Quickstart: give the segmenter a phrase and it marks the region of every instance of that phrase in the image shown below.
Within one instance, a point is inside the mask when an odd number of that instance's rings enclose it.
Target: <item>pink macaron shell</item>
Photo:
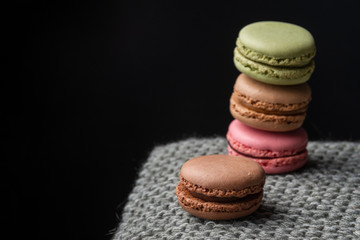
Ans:
[[[273,132],[261,130],[250,127],[235,119],[230,123],[227,136],[229,141],[231,141],[231,145],[235,148],[237,147],[236,143],[240,146],[245,146],[252,149],[261,150],[265,150],[263,155],[269,154],[291,155],[297,152],[300,152],[307,148],[306,147],[308,142],[308,137],[306,132],[303,128],[299,128],[293,131],[287,132]],[[278,156],[280,155],[273,155]]]
[[[298,154],[285,157],[280,157],[269,159],[264,159],[251,157],[247,156],[248,157],[259,163],[263,168],[266,174],[276,174],[285,173],[297,170],[298,169],[305,165],[308,159],[308,153],[306,150]],[[229,146],[228,147],[228,151],[229,155],[236,156],[243,155],[233,149]]]
[[[230,146],[238,152],[242,153],[244,155],[255,157],[263,157],[272,158],[284,156],[294,155],[301,151],[305,148],[302,147],[298,149],[289,149],[279,150],[259,149],[247,146],[241,143],[234,139],[230,133],[227,133],[226,137],[228,142]]]

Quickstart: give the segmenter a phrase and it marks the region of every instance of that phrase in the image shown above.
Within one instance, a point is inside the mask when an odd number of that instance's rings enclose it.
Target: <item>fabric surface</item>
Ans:
[[[156,147],[144,164],[133,189],[124,208],[121,221],[113,239],[255,239],[360,239],[360,143],[348,142],[308,142],[309,160],[306,166],[296,172],[279,175],[267,175],[262,205],[256,212],[249,216],[240,219],[229,221],[212,221],[199,219],[187,213],[179,206],[175,192],[175,187],[179,181],[178,174],[183,163],[189,159],[200,155],[219,154],[226,154],[227,143],[225,138],[218,137],[202,139],[193,138]]]

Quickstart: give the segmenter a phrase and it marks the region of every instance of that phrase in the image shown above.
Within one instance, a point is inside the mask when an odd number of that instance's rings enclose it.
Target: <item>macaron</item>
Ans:
[[[290,172],[300,168],[306,164],[308,157],[307,146],[308,140],[308,136],[305,130],[301,128],[286,133],[272,132],[255,129],[248,126],[235,119],[230,123],[226,137],[228,142],[228,149],[229,155],[236,156],[245,156],[252,159],[257,162],[263,167],[266,174],[276,174]]]
[[[301,127],[306,116],[306,112],[308,105],[311,100],[311,90],[308,84],[306,83],[290,86],[284,86],[267,84],[256,80],[244,74],[240,74],[235,82],[232,95],[230,99],[230,111],[233,117],[251,127],[263,130],[279,132],[291,131]]]
[[[199,218],[213,220],[228,220],[243,217],[252,213],[257,210],[261,203],[263,196],[263,190],[265,182],[265,174],[263,168],[256,162],[248,158],[241,156],[217,155],[208,155],[193,158],[187,161],[182,167],[179,175],[180,181],[176,188],[176,193],[180,206],[186,211]]]
[[[296,85],[307,81],[310,77],[314,70],[315,66],[313,59],[316,53],[316,49],[314,39],[309,31],[297,25],[289,23],[273,21],[263,21],[250,24],[241,29],[238,36],[234,53],[234,63],[238,70],[258,80],[269,84],[282,85]]]

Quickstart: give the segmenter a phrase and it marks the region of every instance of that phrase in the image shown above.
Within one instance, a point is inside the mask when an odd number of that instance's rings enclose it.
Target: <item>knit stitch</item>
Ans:
[[[144,164],[133,189],[123,210],[122,219],[114,236],[113,240],[126,239],[338,239],[360,239],[360,143],[348,142],[309,142],[308,148],[309,154],[309,161],[304,167],[292,173],[277,175],[267,175],[262,204],[258,210],[249,216],[240,219],[229,221],[212,221],[199,219],[186,212],[179,206],[175,192],[175,188],[179,180],[179,172],[182,165],[189,159],[200,155],[219,154],[226,154],[227,144],[225,138],[218,137],[205,139],[193,138],[156,147]]]

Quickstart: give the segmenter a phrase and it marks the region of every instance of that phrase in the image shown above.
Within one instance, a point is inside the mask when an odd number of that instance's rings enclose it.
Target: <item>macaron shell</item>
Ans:
[[[179,202],[180,206],[188,212],[193,215],[197,217],[202,219],[215,220],[228,220],[240,218],[251,214],[257,210],[261,204],[261,202],[260,202],[256,205],[250,209],[237,212],[208,212],[196,210],[186,206]]]
[[[291,172],[299,169],[305,165],[308,159],[309,158],[305,157],[303,158],[299,158],[295,163],[291,164],[274,167],[270,165],[268,166],[263,166],[264,170],[266,173],[267,174],[278,174]],[[261,164],[259,161],[258,162]]]
[[[247,146],[236,140],[230,135],[232,134],[227,133],[226,137],[228,142],[228,145],[232,147],[231,148],[240,153],[243,155],[248,156],[262,158],[273,158],[294,155],[304,150],[304,148],[292,149],[285,149],[277,151],[272,150],[268,149],[258,149],[253,147]]]
[[[309,56],[310,58],[314,56],[316,51],[314,39],[309,31],[297,25],[289,23],[274,21],[262,21],[249,24],[240,30],[238,40],[245,46],[250,49],[268,56],[271,56],[285,58],[292,58],[300,56]],[[259,61],[261,59],[255,59]]]
[[[293,131],[287,132],[286,133],[265,131],[253,128],[250,127],[235,119],[229,124],[228,131],[228,135],[230,135],[233,140],[246,146],[255,149],[262,150],[266,150],[274,152],[283,152],[287,155],[302,151],[306,148],[308,141],[308,136],[306,132],[303,128],[299,128]]]
[[[245,157],[240,156],[236,157],[227,155],[208,155],[194,158],[187,161],[182,167],[179,175],[192,184],[198,185],[203,188],[211,189],[232,190],[241,190],[261,184],[263,184],[265,177],[264,171],[260,165]]]
[[[301,108],[305,106],[310,102],[311,98],[311,90],[308,84],[306,83],[290,86],[271,85],[256,80],[244,74],[240,74],[237,78],[234,87],[234,91],[245,96],[250,99],[253,103],[270,103],[274,104],[283,105],[282,108],[288,108],[288,110],[295,110]],[[297,107],[296,105],[301,105]]]

